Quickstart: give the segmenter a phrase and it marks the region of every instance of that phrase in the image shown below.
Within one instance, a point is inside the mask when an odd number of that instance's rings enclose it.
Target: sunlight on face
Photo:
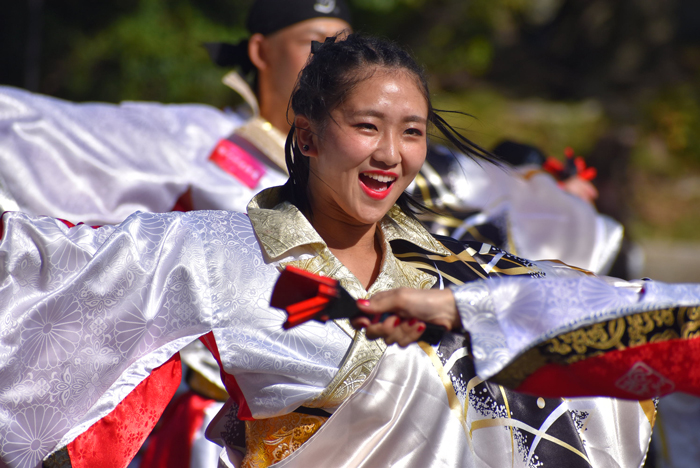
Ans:
[[[428,105],[415,76],[404,70],[378,69],[371,77],[357,85],[343,103],[331,112],[331,117],[319,135],[313,137],[319,153],[310,159],[310,175],[309,180],[310,200],[314,215],[318,211],[339,221],[355,225],[376,223],[386,214],[417,174],[425,159],[427,147],[426,133]]]

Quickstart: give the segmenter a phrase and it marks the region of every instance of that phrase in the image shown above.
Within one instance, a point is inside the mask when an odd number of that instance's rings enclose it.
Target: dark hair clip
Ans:
[[[316,54],[319,50],[321,46],[327,44],[331,43],[335,43],[336,39],[336,36],[332,36],[330,37],[326,37],[326,38],[323,43],[321,43],[317,41],[311,41],[311,54]]]

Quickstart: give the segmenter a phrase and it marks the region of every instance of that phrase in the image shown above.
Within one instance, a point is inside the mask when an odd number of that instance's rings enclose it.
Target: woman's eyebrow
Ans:
[[[377,110],[371,109],[366,109],[362,110],[354,111],[349,114],[352,116],[357,116],[361,117],[365,116],[381,118],[385,118],[385,113]],[[410,122],[427,123],[427,118],[417,115],[410,115],[402,119],[403,122]]]
[[[427,119],[424,117],[417,115],[412,115],[405,118],[404,117],[404,122],[414,122],[423,123],[423,124],[427,123]]]
[[[385,113],[382,112],[374,109],[360,109],[362,110],[358,110],[352,111],[351,111],[349,115],[362,117],[365,116],[381,118],[385,117]]]

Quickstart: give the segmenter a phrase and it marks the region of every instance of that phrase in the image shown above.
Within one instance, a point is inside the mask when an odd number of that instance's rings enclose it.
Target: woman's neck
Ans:
[[[319,234],[324,240],[329,249],[356,277],[360,281],[364,288],[368,289],[378,276],[381,268],[382,254],[382,245],[378,232],[377,224],[365,225],[358,226],[342,222],[325,215],[321,212],[314,212],[311,223]]]

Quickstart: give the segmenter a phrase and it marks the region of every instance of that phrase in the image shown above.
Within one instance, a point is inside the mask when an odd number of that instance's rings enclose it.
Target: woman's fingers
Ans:
[[[412,290],[407,288],[400,288],[382,292],[376,294],[369,300],[357,300],[358,305],[363,312],[374,314],[389,313],[396,313],[404,309],[404,305],[406,301],[406,296],[409,295]]]
[[[396,315],[406,319],[414,318],[421,321],[434,323],[450,329],[461,326],[452,291],[448,289],[440,290],[420,290],[405,288],[400,288],[378,293],[369,300],[369,305],[367,300],[358,301],[358,307],[365,313],[369,315],[388,313]]]
[[[387,345],[395,344],[404,347],[418,340],[425,329],[425,324],[414,319],[408,320],[402,320],[396,316],[392,316],[380,323],[370,324],[365,327],[367,338],[372,339],[383,338]],[[353,320],[353,324],[357,323]]]
[[[364,327],[366,331],[366,334],[369,339],[385,338],[392,336],[396,333],[394,329],[398,327],[401,323],[401,319],[396,316],[391,316],[381,322],[375,323],[371,323]]]
[[[352,326],[356,329],[366,328],[371,325],[371,323],[369,319],[365,317],[362,316],[354,318],[351,322]]]
[[[357,306],[370,317],[357,317],[351,322],[355,328],[365,328],[367,337],[371,339],[383,338],[388,345],[395,343],[404,347],[413,342],[417,341],[425,330],[425,322],[430,322],[444,327],[448,329],[459,328],[461,324],[452,292],[448,289],[444,290],[420,290],[405,288],[401,288],[378,293],[369,300],[362,299],[357,301]],[[381,322],[375,322],[372,317],[378,318],[380,314],[392,314]]]

